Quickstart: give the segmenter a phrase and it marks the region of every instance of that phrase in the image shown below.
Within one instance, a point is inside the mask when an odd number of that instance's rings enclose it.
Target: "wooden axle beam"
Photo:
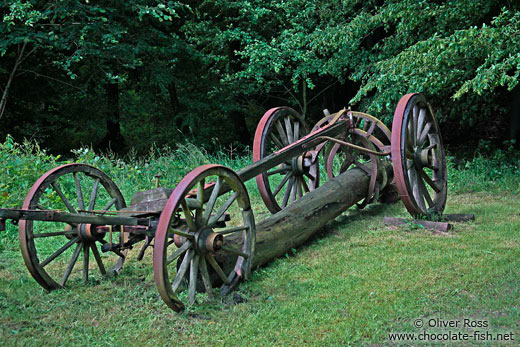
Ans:
[[[9,219],[16,220],[30,220],[45,221],[60,222],[72,224],[81,224],[108,225],[120,225],[137,226],[135,225],[149,226],[149,218],[140,218],[120,216],[110,216],[94,215],[73,213],[49,210],[34,210],[12,209],[0,209],[0,220],[5,220]]]
[[[306,194],[301,198],[279,212],[256,224],[256,238],[255,253],[252,266],[257,267],[285,254],[292,248],[299,246],[328,223],[356,203],[365,198],[368,189],[370,178],[364,171],[358,168],[354,168],[343,173],[314,190]],[[386,172],[388,178],[387,182],[392,181],[393,171],[390,163],[384,163],[382,167]],[[234,235],[225,239],[225,244],[239,246],[239,235]],[[221,252],[216,257],[227,266],[233,261],[225,254]],[[383,181],[381,171],[377,182]]]

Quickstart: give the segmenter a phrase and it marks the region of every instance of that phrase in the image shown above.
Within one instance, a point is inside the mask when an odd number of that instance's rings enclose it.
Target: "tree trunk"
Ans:
[[[179,112],[180,105],[174,81],[173,81],[169,83],[167,87],[168,89],[171,107],[172,107],[173,115],[175,115]]]
[[[4,113],[7,102],[8,95],[10,87],[18,69],[21,62],[25,59],[23,56],[27,43],[28,42],[24,42],[23,46],[20,48],[18,45],[18,52],[14,66],[11,72],[7,83],[2,95],[2,97],[0,101],[0,119],[1,119]],[[32,52],[28,53],[31,54]]]
[[[306,119],[307,113],[307,84],[305,79],[302,79],[302,118],[305,119]]]
[[[365,198],[368,188],[370,178],[365,172],[355,167],[327,182],[315,190],[308,193],[286,208],[262,221],[256,223],[256,234],[255,253],[253,261],[253,267],[257,267],[285,254],[292,248],[299,246],[331,221],[357,202]],[[227,267],[232,263],[232,258],[228,258],[226,254],[219,252],[216,257]],[[391,181],[393,176],[392,165],[388,162],[383,165],[388,177],[387,183]],[[228,237],[225,244],[237,248],[240,241],[237,237]],[[379,183],[382,177],[378,177]]]
[[[239,142],[243,144],[247,144],[251,143],[250,133],[249,132],[246,123],[244,114],[240,112],[236,111],[231,111],[230,116],[233,123],[234,132],[238,138]]]
[[[106,85],[107,99],[106,121],[107,133],[101,143],[101,147],[104,149],[109,149],[115,152],[122,152],[126,147],[124,139],[121,133],[120,120],[119,97],[119,85],[116,83],[109,83]]]
[[[233,129],[235,133],[236,137],[240,143],[246,145],[251,143],[251,137],[247,127],[244,113],[237,110],[233,110],[230,114],[230,117],[233,124]],[[228,49],[229,69],[230,73],[234,73],[239,70],[239,66],[237,58],[235,51],[239,50],[240,46],[238,41],[233,41],[228,44]]]

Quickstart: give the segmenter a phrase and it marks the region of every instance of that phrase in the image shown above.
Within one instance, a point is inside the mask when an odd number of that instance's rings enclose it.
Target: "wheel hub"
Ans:
[[[291,163],[291,167],[294,174],[300,176],[305,175],[303,174],[308,173],[313,163],[313,156],[311,152],[305,152],[305,153],[297,157],[292,159]]]
[[[419,148],[415,148],[414,154],[413,157],[414,166],[418,169],[420,169],[424,167],[433,167],[434,152],[434,148],[428,148],[424,149],[417,147]]]
[[[213,232],[213,229],[208,227],[204,227],[196,233],[194,242],[196,253],[203,254],[220,250],[223,245],[224,240],[223,235]]]
[[[77,227],[77,234],[80,239],[81,240],[86,243],[92,243],[96,241],[98,241],[104,238],[106,232],[100,231],[102,229],[97,229],[97,226],[96,226],[92,224],[78,224]]]

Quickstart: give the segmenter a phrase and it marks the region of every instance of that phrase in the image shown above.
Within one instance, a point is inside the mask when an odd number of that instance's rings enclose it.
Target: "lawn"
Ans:
[[[100,281],[92,280],[86,285],[74,281],[67,289],[47,293],[32,278],[26,269],[19,251],[14,227],[10,227],[1,240],[0,257],[0,337],[7,345],[130,345],[310,345],[388,344],[388,333],[404,332],[417,333],[423,331],[414,327],[414,321],[421,319],[428,333],[462,332],[471,334],[475,331],[506,334],[512,333],[515,340],[502,343],[518,345],[520,334],[520,176],[509,175],[500,182],[484,186],[482,174],[473,167],[468,171],[452,169],[450,188],[446,213],[474,213],[475,222],[457,223],[449,233],[434,233],[411,224],[403,227],[385,227],[383,216],[408,217],[402,202],[392,205],[374,204],[363,210],[350,209],[301,247],[255,271],[248,282],[242,283],[236,292],[228,297],[211,300],[203,296],[183,313],[176,313],[168,309],[159,297],[154,282],[150,251],[140,263],[136,259],[138,249],[134,249],[119,276]],[[487,327],[432,328],[430,320],[486,322]],[[108,169],[117,183],[123,181],[122,188],[128,201],[136,185],[126,178],[127,168],[115,171],[113,164]],[[268,215],[252,183],[246,185],[251,193],[257,221]],[[225,162],[232,167],[246,164],[247,160]],[[153,177],[153,171],[141,174]]]

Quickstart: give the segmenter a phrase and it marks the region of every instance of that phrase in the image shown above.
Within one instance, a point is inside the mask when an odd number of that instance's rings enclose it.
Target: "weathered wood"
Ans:
[[[160,187],[153,189],[137,192],[134,194],[131,200],[131,205],[141,204],[158,200],[167,200],[173,191],[173,189],[163,188]]]
[[[256,230],[255,254],[253,260],[253,267],[257,267],[285,254],[290,249],[299,246],[328,223],[354,204],[365,198],[370,178],[365,172],[357,167],[342,174],[327,182],[320,187],[308,193],[281,211],[257,223]],[[238,235],[235,234],[225,238],[226,245],[239,244]],[[393,171],[390,163],[385,163],[384,168],[389,178],[387,182],[392,181]],[[217,259],[227,265],[229,256],[219,251]],[[382,177],[378,177],[379,183]]]
[[[273,153],[266,157],[252,164],[245,167],[237,172],[242,181],[247,181],[264,172],[288,160],[300,155],[305,151],[313,148],[326,140],[320,137],[327,136],[333,137],[345,131],[347,126],[347,120],[339,120],[337,123],[319,132],[305,136],[280,151]]]
[[[149,226],[149,220],[145,218],[138,218],[122,216],[91,215],[75,213],[71,213],[58,211],[49,211],[14,209],[4,209],[0,208],[0,220],[12,219],[15,220],[34,220],[41,221],[62,222],[72,224],[84,223],[84,224],[107,225],[138,225]]]
[[[384,224],[391,226],[398,226],[413,223],[411,224],[421,225],[425,228],[430,230],[434,230],[438,231],[445,232],[451,229],[452,225],[446,222],[437,222],[422,220],[407,219],[391,217],[384,217]]]

